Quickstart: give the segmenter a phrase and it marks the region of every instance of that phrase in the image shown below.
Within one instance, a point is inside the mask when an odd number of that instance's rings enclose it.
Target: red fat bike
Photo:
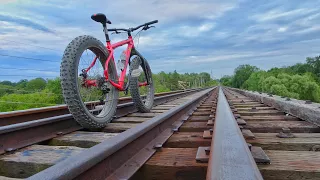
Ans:
[[[107,29],[107,24],[111,24],[104,14],[99,13],[91,16],[93,20],[102,24],[106,40],[106,47],[96,38],[87,35],[78,37],[71,41],[64,52],[62,60],[60,72],[61,80],[61,84],[65,101],[70,111],[78,123],[85,128],[92,129],[103,128],[107,123],[111,121],[115,114],[118,101],[119,91],[130,92],[133,101],[139,112],[149,112],[153,105],[154,99],[154,89],[151,70],[147,61],[135,48],[133,39],[131,33],[141,28],[141,31],[151,29],[150,25],[158,22],[157,20],[149,22],[134,28],[124,29]],[[113,32],[117,34],[123,32],[128,34],[128,39],[112,44],[109,38],[108,32]],[[127,49],[121,55],[118,65],[118,72],[114,60],[114,49],[127,44]],[[127,70],[128,64],[130,68]]]

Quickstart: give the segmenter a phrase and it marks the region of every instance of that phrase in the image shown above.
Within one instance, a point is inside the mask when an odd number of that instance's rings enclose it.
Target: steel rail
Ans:
[[[157,148],[161,148],[161,146],[173,133],[175,129],[179,127],[183,121],[187,119],[191,112],[193,112],[200,101],[211,92],[214,90],[211,88],[194,94],[195,97],[180,105],[162,114],[140,124],[116,136],[106,140],[99,144],[90,148],[55,165],[28,178],[30,180],[49,180],[82,179],[93,179],[97,180],[108,179],[128,179],[154,154]]]
[[[231,109],[221,87],[220,87],[214,127],[214,133],[212,139],[208,166],[206,179],[209,180],[225,179],[224,180],[244,179],[257,180],[255,179],[263,180],[262,176],[253,158],[246,142],[235,119]]]
[[[66,115],[61,115],[27,122],[9,125],[0,127],[0,154],[11,151],[30,145],[56,137],[65,134],[82,129],[82,127],[76,122],[71,114],[64,114]],[[162,104],[166,102],[171,101],[180,97],[185,96],[203,89],[197,89],[191,91],[183,92],[156,97],[155,98],[154,105]],[[120,104],[117,106],[116,117],[121,117],[126,115],[137,111],[135,107],[133,101],[128,103]]]
[[[70,113],[66,105],[64,104],[65,105],[50,106],[48,107],[36,108],[25,110],[21,110],[9,112],[0,112],[0,126],[4,126],[14,124],[30,121],[40,119],[56,116],[61,115],[68,114]],[[162,96],[181,92],[192,91],[197,90],[195,89],[190,89],[186,90],[181,90],[168,92],[158,93],[155,94],[155,97],[159,97]],[[119,98],[119,104],[127,103],[132,101],[132,97],[125,97],[123,98]],[[86,103],[89,108],[92,102],[91,102]],[[97,103],[98,102],[93,102],[93,103]]]

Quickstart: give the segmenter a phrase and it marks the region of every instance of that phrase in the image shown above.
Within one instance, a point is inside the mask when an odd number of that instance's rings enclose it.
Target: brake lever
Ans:
[[[110,33],[113,34],[119,34],[123,32],[114,31],[116,32]]]
[[[146,26],[141,30],[145,30],[145,31],[151,28],[155,28],[155,26]]]

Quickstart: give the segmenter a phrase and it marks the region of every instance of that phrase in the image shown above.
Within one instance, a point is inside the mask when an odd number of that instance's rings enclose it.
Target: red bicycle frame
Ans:
[[[117,88],[118,90],[123,91],[125,90],[125,82],[124,82],[126,75],[127,66],[128,66],[131,53],[131,51],[134,47],[134,44],[132,36],[128,36],[128,39],[112,44],[111,43],[110,41],[107,41],[106,47],[109,54],[109,55],[105,63],[105,68],[104,72],[105,80],[110,82],[113,86]],[[108,78],[108,65],[112,59],[114,62],[114,49],[115,49],[121,46],[126,45],[124,44],[128,44],[127,48],[125,52],[125,57],[126,55],[124,68],[121,72],[120,76],[118,80],[119,83],[117,83]],[[89,87],[92,86],[97,86],[97,80],[85,80],[85,86]],[[89,67],[85,70],[87,72],[94,66],[98,57],[96,56],[93,60]],[[147,86],[148,83],[146,82],[142,82],[144,83],[139,83],[139,86]]]

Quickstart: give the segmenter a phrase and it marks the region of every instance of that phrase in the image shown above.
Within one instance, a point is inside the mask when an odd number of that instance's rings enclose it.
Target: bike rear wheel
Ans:
[[[70,111],[77,122],[86,129],[97,129],[105,127],[107,123],[111,121],[115,113],[118,100],[118,90],[108,82],[106,82],[103,74],[105,63],[108,56],[108,52],[102,43],[92,36],[79,36],[69,43],[65,51],[62,59],[60,75],[64,99]],[[113,61],[111,60],[108,66],[108,71],[109,79],[113,80],[117,79],[116,68]],[[89,86],[84,83],[84,80],[91,80],[96,81],[99,86]],[[95,57],[97,57],[97,61],[87,73],[83,71],[88,68]],[[103,88],[109,90],[108,92],[102,90]]]
[[[144,61],[145,67],[146,68],[141,67],[143,66],[142,60],[143,61],[140,57],[137,56],[131,61],[130,66],[130,70],[131,74],[129,82],[130,93],[131,95],[136,108],[141,112],[150,112],[150,110],[153,106],[154,100],[154,89],[152,76],[151,69],[147,61]],[[145,86],[139,86],[140,83],[144,83],[148,81],[147,80],[146,74],[150,75],[149,76],[149,84]]]

